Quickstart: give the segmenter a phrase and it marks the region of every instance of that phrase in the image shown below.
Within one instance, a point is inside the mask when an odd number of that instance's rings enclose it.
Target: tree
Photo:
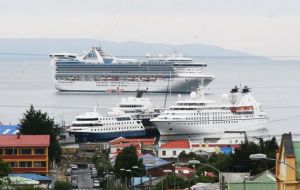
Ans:
[[[186,179],[182,177],[170,175],[164,179],[155,185],[155,186],[154,190],[160,190],[162,189],[167,190],[167,188],[170,189],[184,189],[188,187],[193,184],[193,181]],[[175,185],[176,187],[173,186]]]
[[[70,183],[65,181],[55,181],[54,186],[54,188],[52,189],[57,190],[71,190],[72,188]]]
[[[258,138],[259,142],[257,143],[246,141],[240,145],[240,148],[236,149],[234,154],[231,155],[233,164],[235,169],[235,171],[244,172],[249,172],[249,171],[254,175],[260,173],[265,170],[268,169],[272,168],[275,166],[275,162],[270,162],[266,160],[264,161],[254,161],[249,159],[250,154],[254,154],[259,153],[265,154],[270,158],[275,158],[276,156],[276,150],[278,149],[278,145],[274,136],[271,140],[266,140],[265,142],[262,138]]]
[[[117,155],[115,162],[114,169],[117,174],[122,177],[122,181],[124,181],[126,175],[127,179],[130,179],[131,176],[138,176],[137,174],[141,174],[139,176],[141,176],[145,174],[143,160],[138,158],[136,149],[134,146],[130,146],[125,148]],[[134,170],[132,167],[134,166],[138,166],[138,168],[142,168],[136,171],[131,173],[119,170],[121,169],[121,168],[126,170],[131,169],[129,170]]]
[[[4,189],[8,188],[8,187],[10,183],[10,181],[8,177],[7,177],[8,175],[11,171],[11,169],[7,163],[5,163],[0,157],[0,189]]]
[[[95,154],[92,158],[93,163],[94,163],[97,170],[99,176],[104,177],[107,172],[112,170],[112,167],[109,160],[108,155],[108,154],[101,153],[99,154]]]
[[[11,169],[7,163],[5,163],[0,157],[0,175],[1,179],[3,177],[9,176],[8,175],[11,171]]]
[[[48,156],[51,163],[54,161],[59,162],[61,157],[61,148],[58,142],[57,137],[58,136],[57,131],[57,127],[55,127],[54,119],[49,117],[47,113],[46,112],[44,113],[40,110],[35,110],[32,104],[28,110],[27,110],[23,117],[20,121],[20,126],[21,124],[20,130],[21,134],[26,135],[50,135],[50,143]]]

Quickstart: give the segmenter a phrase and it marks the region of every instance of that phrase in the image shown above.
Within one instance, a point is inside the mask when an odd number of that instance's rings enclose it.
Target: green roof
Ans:
[[[300,177],[299,172],[300,174],[300,141],[293,141],[294,152],[296,161],[296,170],[298,171],[297,175],[297,179],[299,179]]]
[[[276,182],[247,182],[243,183],[228,183],[228,190],[244,190],[242,189],[251,190],[276,190]]]

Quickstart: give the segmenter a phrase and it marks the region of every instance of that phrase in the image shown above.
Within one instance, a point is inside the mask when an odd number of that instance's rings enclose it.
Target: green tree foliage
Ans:
[[[48,156],[49,156],[49,160],[52,162],[54,161],[59,162],[61,157],[61,148],[58,142],[57,137],[58,136],[57,131],[57,127],[55,127],[54,119],[49,117],[47,113],[46,112],[44,113],[40,110],[35,110],[32,104],[29,109],[26,112],[20,122],[21,128],[20,126],[20,130],[21,134],[28,135],[50,135],[50,144]]]
[[[175,189],[176,186],[176,189],[184,189],[192,185],[193,185],[193,180],[186,179],[182,177],[170,175],[168,176],[160,182],[156,184],[154,190],[160,190],[165,189],[163,190],[171,189]]]
[[[257,138],[258,142],[256,143],[251,141],[245,140],[240,146],[240,148],[235,149],[235,153],[231,155],[225,155],[220,153],[218,154],[215,153],[211,155],[209,159],[205,159],[198,156],[194,154],[186,154],[182,153],[179,155],[179,159],[183,159],[187,161],[190,160],[195,159],[200,161],[200,163],[207,164],[212,166],[216,168],[222,172],[249,172],[253,175],[257,174],[267,169],[271,169],[275,166],[275,162],[262,160],[258,161],[254,161],[249,159],[249,155],[259,153],[266,154],[268,158],[275,158],[276,152],[279,148],[275,137],[271,138],[273,139],[268,140],[264,140],[261,138]],[[218,180],[217,178],[203,177],[205,172],[213,172],[218,177],[218,172],[210,167],[206,166],[200,164],[195,166],[196,167],[197,175],[199,177],[197,181],[202,182]],[[190,168],[194,166],[189,165]]]
[[[137,152],[134,146],[131,146],[124,148],[118,155],[116,158],[114,167],[115,173],[122,177],[122,181],[124,181],[125,177],[126,175],[128,180],[130,177],[134,176],[138,177],[139,176],[145,175],[144,167],[142,159],[138,159]],[[128,173],[130,172],[121,171],[120,169],[122,168],[126,170],[130,169],[131,170],[135,172]],[[132,169],[133,166],[139,166],[137,167],[142,169]]]
[[[11,171],[11,169],[7,163],[5,163],[0,157],[0,189],[8,189],[8,185],[9,187],[10,181],[8,177],[7,177],[8,175]]]
[[[265,154],[270,158],[275,158],[276,156],[276,150],[278,149],[278,145],[275,138],[274,136],[271,140],[267,140],[265,141],[261,138],[258,139],[259,143],[250,142],[246,140],[245,142],[241,144],[240,148],[236,149],[235,154],[231,155],[233,164],[234,171],[241,172],[249,172],[249,171],[254,175],[259,173],[267,169],[271,169],[271,168],[275,167],[275,162],[265,161],[254,161],[249,159],[249,155],[252,154],[260,153]]]
[[[16,190],[43,190],[45,189],[37,187],[33,187],[27,186],[29,187],[17,187]]]
[[[107,172],[109,172],[113,170],[108,157],[108,154],[102,153],[98,153],[100,154],[95,154],[92,158],[93,163],[94,163],[97,170],[98,174],[100,177],[104,177]]]
[[[1,179],[3,177],[9,176],[8,175],[11,171],[11,169],[7,163],[5,163],[0,157],[0,175]]]
[[[57,190],[71,190],[72,188],[70,183],[65,181],[56,181],[54,184],[54,188],[52,189]]]

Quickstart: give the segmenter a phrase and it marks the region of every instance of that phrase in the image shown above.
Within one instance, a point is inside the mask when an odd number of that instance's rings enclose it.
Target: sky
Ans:
[[[264,56],[300,56],[300,0],[294,0],[25,0],[0,0],[0,38],[75,38],[91,38],[118,42],[131,41],[136,41],[156,43],[180,44],[199,43],[218,46],[223,48],[237,50]]]

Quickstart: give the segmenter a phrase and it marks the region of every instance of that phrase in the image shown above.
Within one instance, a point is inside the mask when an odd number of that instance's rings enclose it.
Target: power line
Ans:
[[[83,110],[92,109],[92,107],[74,107],[58,106],[54,106],[38,105],[34,105],[34,107],[39,108],[54,109],[74,109]],[[29,108],[29,105],[25,106],[27,105],[7,105],[4,104],[0,105],[0,107],[4,107],[19,108]],[[99,109],[103,109],[105,108],[101,108]]]
[[[56,109],[76,109],[81,110],[92,109],[92,107],[78,107],[62,106],[55,106],[39,105],[35,105],[33,106],[39,108]],[[264,109],[270,109],[268,110],[277,109],[291,109],[289,108],[296,109],[300,109],[300,105],[292,105],[288,106],[276,106],[264,107]],[[4,107],[27,108],[30,106],[28,105],[21,105],[5,104],[0,104],[0,107]],[[110,109],[108,108],[98,108],[101,109]]]
[[[219,59],[226,58],[292,58],[294,59],[299,58],[300,60],[300,55],[284,55],[280,56],[276,55],[238,55],[219,55],[221,56],[215,55],[189,55],[189,57],[194,58],[221,58]],[[50,53],[28,53],[10,52],[0,52],[0,55],[5,55],[24,56],[49,56]],[[147,56],[145,55],[115,55],[118,57],[141,57],[145,58]],[[154,57],[158,57],[156,56],[151,56]]]

